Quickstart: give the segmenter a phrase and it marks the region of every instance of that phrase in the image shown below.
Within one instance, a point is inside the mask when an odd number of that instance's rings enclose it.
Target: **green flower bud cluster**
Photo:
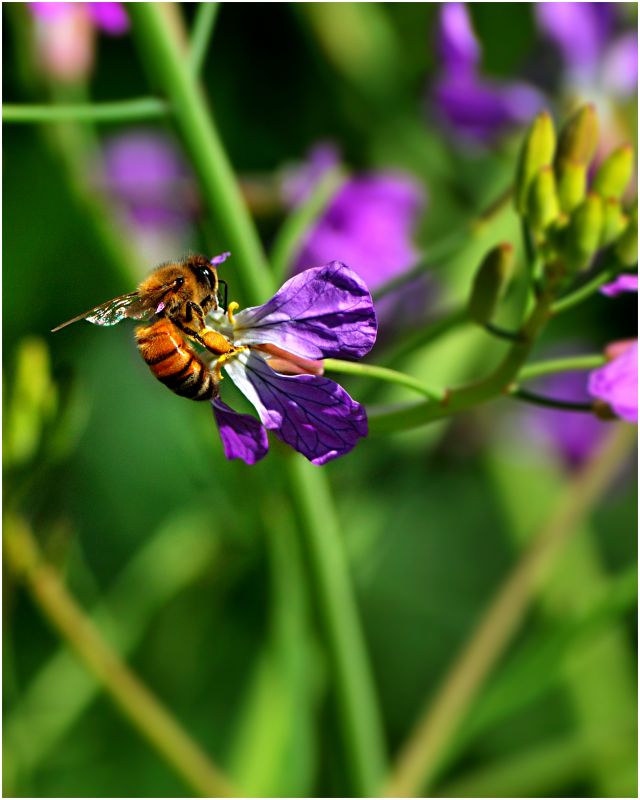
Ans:
[[[546,262],[562,263],[568,275],[587,268],[598,250],[611,245],[621,267],[631,266],[637,262],[637,212],[627,215],[622,206],[622,198],[631,180],[634,163],[633,149],[627,144],[618,147],[602,162],[589,187],[588,174],[598,143],[598,121],[595,107],[589,104],[581,107],[569,118],[556,137],[553,121],[547,112],[542,112],[533,122],[526,136],[520,153],[515,183],[515,204],[517,212],[525,219],[532,233],[534,241]]]

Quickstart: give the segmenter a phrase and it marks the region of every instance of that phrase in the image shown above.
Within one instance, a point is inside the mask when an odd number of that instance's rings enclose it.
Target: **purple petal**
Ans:
[[[91,2],[87,4],[91,15],[96,26],[105,33],[109,35],[118,36],[127,32],[129,28],[129,19],[122,2]]]
[[[68,12],[74,4],[70,2],[30,2],[26,4],[27,9],[35,16],[42,20],[53,20]]]
[[[602,63],[601,81],[604,88],[618,96],[625,97],[636,93],[638,82],[638,37],[637,32],[629,32],[617,39],[608,49],[604,56]]]
[[[236,314],[234,341],[235,345],[273,344],[288,352],[309,359],[328,357],[358,358],[369,352],[376,340],[377,324],[370,294],[361,278],[340,262],[335,261],[320,267],[307,270],[289,279],[265,305],[245,309]]]
[[[544,98],[538,90],[527,84],[517,82],[502,84],[488,81],[476,76],[471,75],[460,77],[445,76],[437,81],[433,89],[433,100],[444,121],[460,135],[470,139],[482,142],[492,139],[506,128],[528,122],[544,105]]]
[[[590,373],[588,389],[591,395],[607,403],[617,416],[627,421],[637,423],[638,419],[638,345],[635,341],[620,355],[604,366]]]
[[[219,399],[211,401],[215,419],[218,426],[225,454],[228,460],[238,458],[251,465],[263,458],[268,451],[268,440],[266,431],[257,419],[249,415],[237,413]]]
[[[618,276],[611,282],[604,285],[600,288],[600,292],[607,296],[612,297],[624,292],[638,292],[638,274],[622,274]]]
[[[583,80],[592,79],[611,31],[613,20],[612,10],[606,3],[586,2],[541,2],[534,5],[539,26],[555,43],[559,49],[568,70],[577,78]]]
[[[231,256],[231,253],[228,251],[213,257],[210,261],[211,265],[217,266],[223,263]]]
[[[480,47],[473,30],[468,11],[464,3],[453,2],[441,5],[438,32],[438,48],[445,72],[451,74],[472,73],[480,60],[481,54]]]
[[[368,428],[365,408],[352,399],[342,387],[327,378],[313,375],[284,376],[274,372],[261,357],[254,353],[244,354],[224,365],[231,379],[255,407],[265,427],[273,432],[283,441],[301,453],[314,464],[319,465],[349,452],[361,438],[367,435]]]
[[[407,270],[417,262],[419,254],[413,243],[413,233],[426,202],[425,189],[412,177],[403,173],[378,172],[359,176],[346,181],[306,237],[293,269],[294,273],[338,259],[347,265],[363,279],[372,290]]]

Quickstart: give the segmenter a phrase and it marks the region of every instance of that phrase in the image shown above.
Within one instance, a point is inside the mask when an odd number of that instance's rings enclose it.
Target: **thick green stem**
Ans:
[[[310,557],[314,588],[324,621],[326,645],[335,668],[336,691],[340,700],[339,709],[354,791],[357,795],[375,795],[384,769],[384,753],[382,727],[362,633],[328,483],[324,475],[299,457],[289,458],[288,474],[293,498],[301,511],[304,522],[299,531],[305,541]],[[244,203],[214,124],[179,44],[180,35],[162,4],[137,3],[130,5],[130,12],[150,74],[170,100],[209,208],[235,258],[236,272],[248,301],[256,304],[266,301],[276,286],[267,266],[258,235]]]
[[[98,102],[70,104],[40,105],[36,104],[2,105],[2,121],[8,123],[45,123],[68,122],[87,122],[119,124],[125,122],[155,119],[166,117],[170,109],[165,101],[152,97],[145,97],[120,101]]]
[[[139,680],[106,642],[90,620],[67,591],[54,569],[44,562],[35,539],[28,527],[19,518],[10,518],[5,528],[5,553],[7,566],[27,587],[34,601],[59,633],[68,643],[86,667],[94,674],[124,714],[142,735],[197,794],[202,797],[228,797],[236,795],[225,777],[149,690]]]
[[[353,784],[359,796],[376,796],[385,773],[385,750],[377,708],[371,699],[376,695],[366,655],[366,649],[353,598],[339,526],[326,482],[317,480],[317,468],[297,457],[291,457],[287,461],[289,479],[295,491],[295,500],[305,534],[305,544],[319,601],[319,609],[325,628],[332,633],[333,644],[330,653],[336,678],[336,687],[348,756],[347,767],[351,770]]]
[[[228,159],[200,88],[194,77],[170,12],[170,4],[150,3],[133,3],[128,6],[146,66],[151,77],[170,102],[175,114],[174,119],[196,169],[204,199],[219,229],[219,235],[224,241],[224,247],[232,252],[234,261],[230,262],[229,271],[235,266],[244,299],[250,303],[262,302],[273,293],[274,286],[256,230],[251,221]]]

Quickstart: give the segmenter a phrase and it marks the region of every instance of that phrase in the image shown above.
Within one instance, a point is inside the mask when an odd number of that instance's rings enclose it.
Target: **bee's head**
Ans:
[[[210,262],[206,257],[197,255],[190,258],[187,263],[188,268],[192,271],[201,287],[205,290],[205,294],[212,293],[216,287],[215,268],[211,266]]]

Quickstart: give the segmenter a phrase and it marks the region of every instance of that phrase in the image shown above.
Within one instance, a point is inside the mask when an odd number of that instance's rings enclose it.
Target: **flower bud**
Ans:
[[[571,217],[565,236],[566,250],[565,254],[568,266],[574,270],[580,270],[586,268],[599,247],[603,224],[603,201],[599,195],[590,193],[587,197],[574,212]]]
[[[527,205],[528,217],[535,232],[542,232],[559,216],[560,209],[554,173],[550,166],[544,166],[538,172],[530,186]]]
[[[501,243],[490,250],[485,257],[475,276],[468,306],[469,317],[482,326],[490,321],[512,277],[514,262],[512,245],[508,243]]]
[[[596,150],[598,139],[598,121],[594,104],[588,104],[579,108],[564,125],[560,133],[556,157],[556,163],[558,168],[566,161],[571,161],[588,167]]]
[[[624,231],[621,235],[615,247],[615,254],[623,266],[628,267],[634,266],[638,260],[638,229],[637,208],[635,208]]]
[[[516,175],[515,192],[515,205],[519,213],[524,214],[526,210],[528,193],[532,181],[542,166],[551,164],[554,152],[556,139],[552,116],[546,111],[542,111],[533,121],[525,138],[520,152]]]
[[[565,212],[570,213],[583,201],[586,195],[587,174],[587,170],[586,166],[577,162],[568,160],[564,160],[558,167],[558,196],[561,209]]]
[[[612,243],[622,232],[625,228],[629,220],[628,216],[623,212],[620,203],[617,199],[611,197],[604,200],[603,207],[603,219],[600,246],[605,247]]]
[[[621,198],[631,178],[633,169],[633,150],[630,144],[625,144],[614,150],[602,163],[598,169],[593,182],[593,190],[607,198]]]

